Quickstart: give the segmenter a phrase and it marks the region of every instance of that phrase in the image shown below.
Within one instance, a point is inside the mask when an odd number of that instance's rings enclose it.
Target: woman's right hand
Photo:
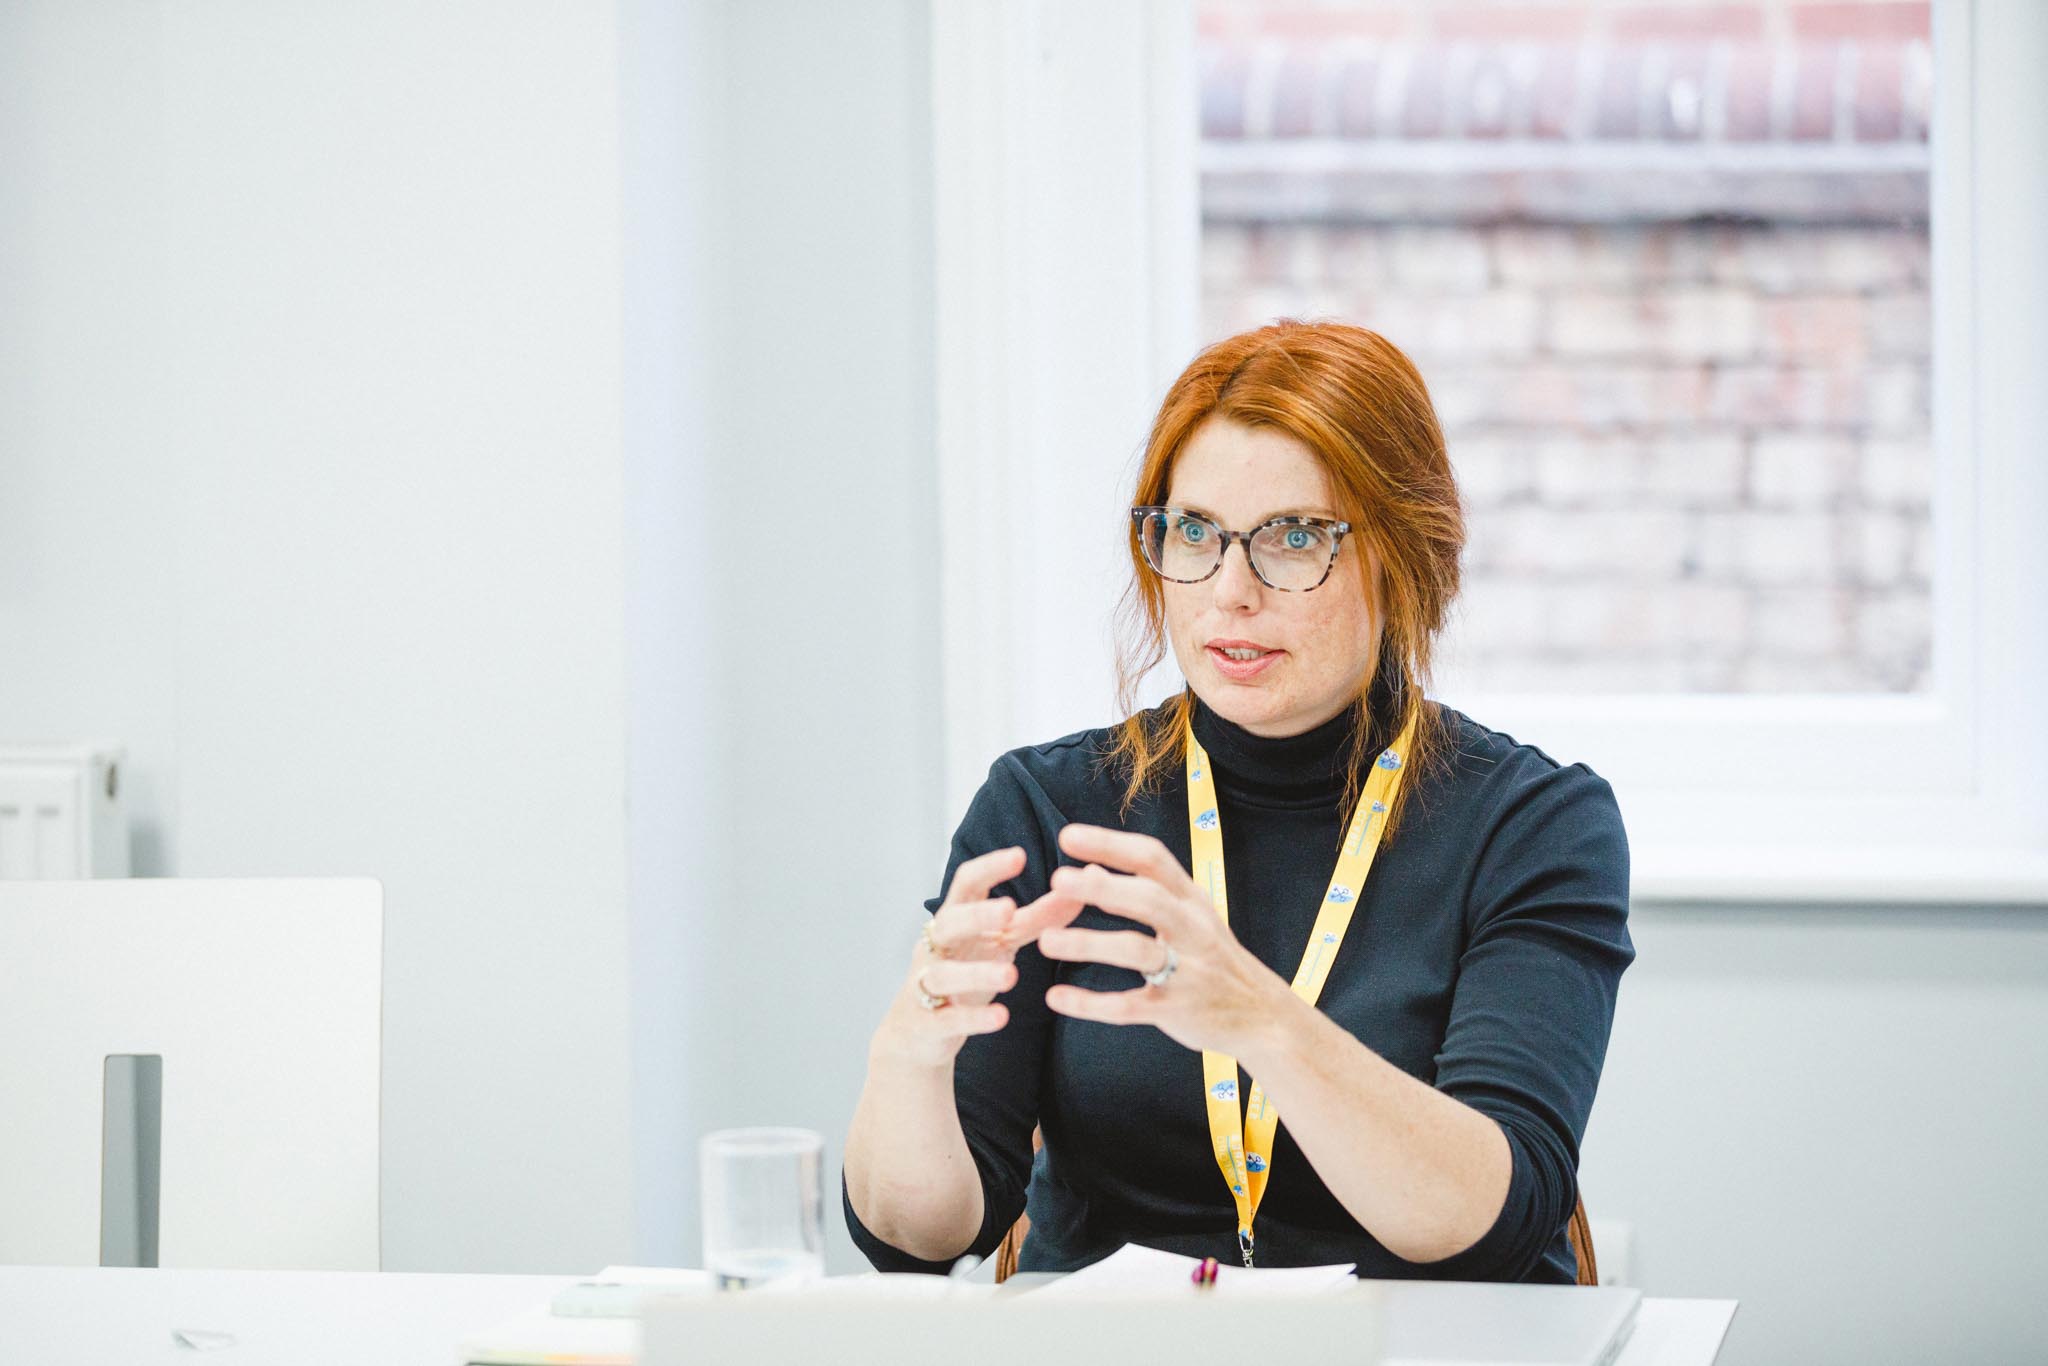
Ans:
[[[992,999],[1017,983],[1014,953],[1046,930],[1071,923],[1085,904],[1068,895],[1052,891],[1020,909],[1010,897],[991,898],[992,887],[1019,874],[1026,863],[1023,850],[1015,846],[978,855],[959,864],[942,904],[912,952],[910,969],[871,1045],[871,1057],[926,1067],[948,1067],[968,1036],[999,1031],[1008,1021],[1008,1008]],[[947,1003],[933,1009],[921,1004],[926,993]]]

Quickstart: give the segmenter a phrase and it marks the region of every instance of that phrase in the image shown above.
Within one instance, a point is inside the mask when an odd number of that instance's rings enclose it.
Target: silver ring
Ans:
[[[923,974],[919,973],[913,984],[918,996],[920,1005],[926,1010],[935,1011],[950,1004],[950,998],[945,996],[936,996],[930,993],[923,983]]]
[[[1151,987],[1160,988],[1165,987],[1177,969],[1178,961],[1177,953],[1169,942],[1165,947],[1165,958],[1161,966],[1154,972],[1141,974],[1144,981]]]

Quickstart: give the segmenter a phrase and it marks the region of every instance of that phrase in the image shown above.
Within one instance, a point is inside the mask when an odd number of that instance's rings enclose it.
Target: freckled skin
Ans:
[[[1358,557],[1367,553],[1357,527],[1345,537],[1329,577],[1312,592],[1289,592],[1268,588],[1252,571],[1241,544],[1233,547],[1214,576],[1196,585],[1162,581],[1169,639],[1175,658],[1196,695],[1221,716],[1264,738],[1299,734],[1339,715],[1369,684],[1377,655],[1382,616],[1376,604],[1377,568],[1367,559],[1375,589],[1370,597],[1360,586]],[[1213,417],[1196,430],[1174,463],[1166,504],[1200,507],[1231,531],[1247,531],[1272,516],[1291,509],[1340,519],[1325,470],[1307,446],[1282,432]],[[1217,638],[1246,640],[1286,653],[1249,680],[1228,679],[1215,665],[1205,643]]]

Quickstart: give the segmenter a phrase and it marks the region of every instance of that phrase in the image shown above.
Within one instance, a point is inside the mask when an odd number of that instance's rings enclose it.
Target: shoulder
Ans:
[[[1131,771],[1128,759],[1120,752],[1119,741],[1125,722],[1080,730],[1049,740],[1008,750],[993,760],[983,792],[1015,802],[1022,801],[1048,814],[1057,813],[1062,819],[1107,823],[1122,800]],[[1164,708],[1142,710],[1132,719],[1156,730]]]
[[[1563,763],[1535,743],[1528,743],[1511,734],[1487,726],[1459,710],[1437,703],[1445,744],[1436,776],[1467,795],[1483,793],[1501,798],[1538,789],[1612,793],[1608,783],[1583,762]]]
[[[1608,855],[1626,867],[1626,839],[1620,808],[1610,783],[1583,762],[1564,763],[1536,745],[1485,725],[1459,710],[1437,704],[1443,727],[1444,750],[1430,769],[1430,786],[1440,794],[1436,802],[1473,820],[1483,845],[1494,845],[1507,836],[1536,836],[1551,844],[1561,840],[1611,846]]]
[[[1050,740],[1009,750],[997,758],[991,769],[1008,769],[1027,776],[1059,782],[1069,780],[1071,776],[1097,768],[1114,747],[1117,730],[1115,726],[1103,726],[1075,732]]]
[[[1616,974],[1634,957],[1627,927],[1631,856],[1619,806],[1609,783],[1584,763],[1562,763],[1539,747],[1483,725],[1457,710],[1442,708],[1449,739],[1439,810],[1461,831],[1456,843],[1464,864],[1466,925],[1472,938],[1506,936],[1536,939],[1584,959],[1599,958]]]

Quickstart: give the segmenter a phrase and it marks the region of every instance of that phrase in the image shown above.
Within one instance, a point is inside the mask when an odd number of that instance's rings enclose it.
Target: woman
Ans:
[[[1404,354],[1375,334],[1343,325],[1282,322],[1211,346],[1174,383],[1152,428],[1131,515],[1139,646],[1121,661],[1123,705],[1168,641],[1189,687],[1158,709],[997,759],[955,836],[946,881],[900,991],[871,1040],[867,1077],[846,1144],[845,1205],[854,1240],[881,1269],[943,1271],[961,1254],[989,1255],[1027,1203],[1032,1222],[1020,1267],[1070,1271],[1129,1243],[1264,1266],[1357,1262],[1360,1275],[1571,1282],[1577,1154],[1605,1053],[1618,980],[1629,961],[1626,835],[1608,784],[1422,697],[1433,643],[1456,591],[1464,525],[1443,441],[1422,380]]]

